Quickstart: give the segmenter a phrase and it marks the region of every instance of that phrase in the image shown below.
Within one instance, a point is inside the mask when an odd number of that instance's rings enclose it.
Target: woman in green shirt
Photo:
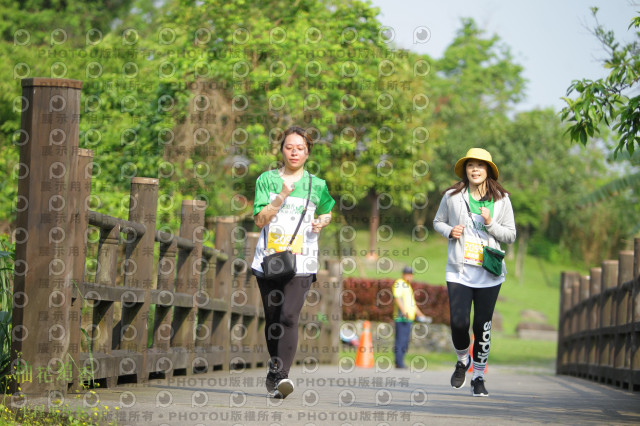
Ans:
[[[254,206],[254,221],[261,230],[251,267],[259,285],[265,314],[265,335],[270,358],[266,383],[267,391],[275,398],[284,398],[294,390],[293,382],[287,377],[297,349],[299,316],[308,290],[314,281],[318,267],[318,233],[331,221],[331,210],[335,203],[329,194],[325,181],[304,171],[304,165],[310,154],[312,142],[305,130],[294,125],[284,132],[280,147],[283,158],[283,167],[262,173],[257,179]],[[270,253],[284,251],[289,245],[291,250],[296,256],[296,275],[288,280],[270,280],[265,278],[261,264],[264,257]],[[305,217],[300,220],[305,207],[307,206]],[[291,238],[295,233],[295,240],[290,244]],[[300,221],[300,225],[297,234],[295,230]]]

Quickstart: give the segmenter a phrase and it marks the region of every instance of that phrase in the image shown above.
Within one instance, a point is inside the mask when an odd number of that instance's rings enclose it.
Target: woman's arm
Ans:
[[[254,215],[254,221],[259,228],[263,228],[267,224],[275,217],[288,195],[293,191],[295,185],[283,182],[283,184],[281,192],[263,208],[258,214]]]
[[[313,222],[312,226],[312,230],[314,233],[318,233],[331,222],[332,216],[331,212],[328,213],[319,215],[318,216]]]
[[[447,200],[449,199],[449,195],[445,194],[442,199],[439,206],[438,210],[433,221],[434,229],[444,237],[447,238],[451,238],[451,231],[453,230],[453,226],[449,225],[448,220],[448,211]]]
[[[486,226],[487,231],[497,240],[502,243],[509,244],[513,243],[516,238],[516,229],[513,210],[509,197],[507,196],[502,199],[503,204],[503,208],[500,214],[500,216],[491,220],[490,224]]]

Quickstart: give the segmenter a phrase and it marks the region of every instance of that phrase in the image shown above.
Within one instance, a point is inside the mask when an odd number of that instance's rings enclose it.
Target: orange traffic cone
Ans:
[[[364,321],[363,326],[363,331],[360,339],[360,343],[357,351],[355,363],[356,367],[370,368],[374,367],[374,355],[372,342],[372,338],[369,321]]]
[[[469,349],[469,355],[472,360],[473,358],[473,347],[474,343],[475,335],[472,335],[471,343]],[[472,373],[473,371],[473,363],[471,363],[469,369],[468,368],[468,373]],[[486,374],[488,369],[488,361],[486,365],[485,363],[484,373]]]

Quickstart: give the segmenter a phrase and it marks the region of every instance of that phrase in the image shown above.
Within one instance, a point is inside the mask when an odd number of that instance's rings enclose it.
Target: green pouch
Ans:
[[[486,270],[499,277],[502,273],[502,262],[506,253],[498,249],[492,248],[484,245],[483,252],[483,258],[482,267]]]

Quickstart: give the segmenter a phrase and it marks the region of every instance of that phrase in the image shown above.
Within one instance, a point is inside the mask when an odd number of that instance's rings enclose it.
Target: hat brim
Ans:
[[[491,161],[484,159],[472,156],[465,156],[457,161],[454,168],[454,172],[458,177],[463,178],[464,174],[464,166],[465,162],[469,159],[474,159],[482,161],[487,163],[491,167],[495,179],[498,181],[499,173],[497,166]]]

